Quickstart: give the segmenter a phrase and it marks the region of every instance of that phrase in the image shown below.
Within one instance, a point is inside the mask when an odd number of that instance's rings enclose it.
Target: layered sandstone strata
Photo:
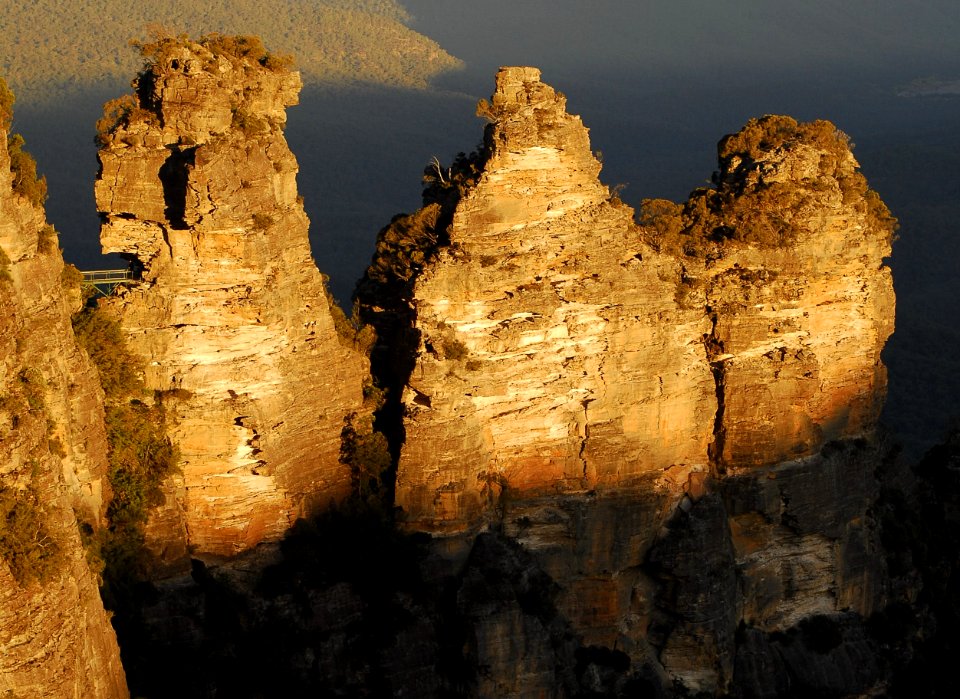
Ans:
[[[109,494],[102,393],[95,369],[75,341],[70,318],[79,305],[79,284],[65,272],[55,231],[46,222],[35,188],[27,194],[21,180],[33,177],[18,165],[12,173],[5,123],[0,126],[0,297],[0,529],[0,695],[47,698],[126,697],[127,692],[115,635],[100,600],[96,579],[89,568],[78,530],[78,521],[91,530],[99,528]]]
[[[431,215],[431,206],[386,228],[368,280],[390,268],[397,277],[397,239],[429,218],[436,230],[418,243],[423,249],[408,275],[408,313],[416,344],[403,398],[405,439],[397,477],[397,498],[411,526],[450,532],[467,528],[501,497],[622,487],[645,475],[671,473],[668,489],[679,496],[711,466],[718,475],[739,466],[762,466],[812,454],[827,441],[871,433],[885,392],[885,372],[879,354],[893,326],[893,284],[883,260],[890,252],[892,218],[859,173],[844,136],[826,121],[803,126],[788,118],[768,117],[723,140],[717,189],[696,191],[684,207],[657,201],[645,208],[642,227],[634,224],[634,213],[601,186],[585,127],[565,110],[565,99],[540,81],[536,68],[505,68],[500,70],[493,99],[479,110],[489,119],[483,152],[447,170],[436,166],[429,195],[448,211]]]
[[[721,469],[767,465],[814,453],[827,441],[869,435],[874,430],[886,393],[886,371],[879,354],[893,330],[895,301],[890,270],[886,265],[895,223],[876,193],[869,190],[844,135],[827,121],[799,124],[789,117],[769,116],[754,121],[721,142],[717,189],[694,192],[676,223],[681,229],[677,239],[697,260],[684,255],[698,302],[702,285],[703,301],[714,325],[707,346],[721,397],[715,457]]]
[[[880,352],[893,327],[894,298],[887,266],[894,220],[860,175],[845,136],[827,122],[802,125],[787,117],[765,117],[721,142],[716,188],[695,191],[687,203],[646,202],[637,227],[632,212],[601,187],[585,129],[532,68],[507,68],[498,73],[495,96],[479,110],[490,119],[483,152],[447,170],[434,166],[425,209],[386,228],[369,275],[404,301],[375,307],[370,316],[413,350],[403,400],[405,437],[397,478],[397,498],[409,526],[450,534],[493,520],[558,584],[553,608],[590,647],[622,651],[646,682],[711,693],[766,683],[756,666],[760,654],[780,658],[776,637],[817,615],[870,614],[884,601],[884,567],[868,511],[878,492],[873,473],[882,450],[854,438],[871,437],[886,390]],[[484,613],[474,621],[477,664],[495,667],[494,682],[511,675],[516,652],[503,644],[521,628],[526,644],[544,643],[546,630],[515,609],[509,614]],[[871,681],[836,669],[850,658],[825,655],[807,668],[786,665],[811,662],[784,652],[780,674],[815,683],[821,673],[848,687]],[[531,675],[504,696],[546,689],[556,680]],[[739,627],[751,629],[751,645],[736,640]],[[407,334],[395,330],[398,317],[413,325]],[[865,653],[863,644],[850,642],[849,653]],[[538,650],[529,665],[550,659]]]
[[[337,336],[320,273],[311,257],[307,235],[308,223],[296,187],[297,164],[284,139],[285,109],[297,101],[301,80],[280,61],[244,39],[212,36],[199,42],[163,40],[145,49],[149,63],[137,81],[136,96],[108,106],[101,134],[101,172],[96,184],[96,200],[104,220],[101,237],[104,250],[128,256],[139,278],[109,304],[120,319],[131,349],[145,361],[147,387],[158,392],[167,408],[170,434],[182,453],[182,475],[169,484],[167,506],[153,516],[149,533],[155,550],[174,557],[187,543],[200,552],[231,554],[282,534],[296,516],[348,493],[351,474],[339,461],[340,435],[348,415],[361,410],[366,359]]]
[[[868,439],[885,384],[878,353],[893,323],[889,273],[883,266],[893,221],[857,173],[844,137],[828,124],[803,125],[781,118],[762,119],[723,143],[716,190],[697,191],[684,206],[655,201],[644,206],[641,224],[599,184],[585,129],[532,68],[501,70],[492,102],[480,109],[490,120],[483,152],[430,168],[425,208],[384,228],[359,296],[381,337],[374,359],[378,377],[395,392],[380,415],[381,425],[402,415],[390,437],[401,447],[396,493],[408,528],[442,533],[417,553],[361,516],[298,534],[316,537],[279,552],[290,559],[256,579],[247,559],[195,570],[189,580],[169,581],[144,615],[154,638],[171,639],[200,675],[219,672],[227,687],[249,681],[243,658],[267,656],[279,682],[291,678],[314,691],[369,691],[516,697],[539,695],[865,696],[882,691],[884,660],[865,620],[882,608],[888,593],[877,513],[878,467],[887,456],[881,442]],[[222,635],[223,609],[241,609],[235,627],[251,648],[232,667],[202,660]],[[359,538],[343,543],[344,526]],[[317,575],[317,550],[327,564]]]
[[[711,327],[701,308],[684,308],[675,297],[681,265],[644,243],[630,208],[619,203],[598,180],[599,167],[580,119],[565,112],[565,98],[541,82],[534,68],[506,68],[500,70],[488,115],[491,120],[478,181],[461,195],[446,232],[449,241],[416,277],[412,300],[420,343],[404,397],[406,438],[397,474],[397,500],[412,527],[453,532],[471,524],[505,491],[518,496],[619,485],[673,465],[692,472],[705,470],[716,410],[715,390],[702,339]]]

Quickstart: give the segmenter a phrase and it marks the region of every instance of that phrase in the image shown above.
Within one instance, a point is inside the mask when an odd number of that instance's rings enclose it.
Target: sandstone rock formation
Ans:
[[[41,191],[18,152],[12,173],[5,116],[0,115],[0,238],[0,488],[0,695],[46,698],[126,697],[127,691],[114,632],[102,606],[95,577],[88,566],[78,530],[78,520],[92,530],[100,527],[109,494],[102,395],[95,368],[77,345],[69,318],[80,302],[78,281],[66,273],[54,229],[45,223]],[[0,80],[0,97],[7,89]]]
[[[104,220],[100,239],[106,252],[118,252],[129,258],[139,278],[111,302],[133,351],[145,360],[147,387],[159,392],[182,455],[182,475],[170,484],[166,508],[153,516],[149,534],[152,549],[169,559],[183,554],[187,544],[199,552],[229,555],[282,535],[296,516],[344,496],[350,488],[350,471],[339,462],[340,436],[347,418],[362,410],[362,385],[367,372],[367,359],[337,336],[321,277],[311,257],[307,236],[308,222],[296,190],[297,164],[282,135],[286,108],[298,101],[299,75],[243,38],[211,36],[196,42],[168,39],[144,48],[149,63],[137,81],[136,95],[108,105],[101,128],[100,173],[96,186],[97,203]]]
[[[539,72],[531,68],[507,68],[498,73],[479,180],[460,197],[446,232],[448,240],[415,280],[412,303],[420,336],[416,359],[404,396],[406,437],[397,477],[397,500],[412,527],[451,532],[471,527],[502,490],[520,496],[621,485],[672,466],[690,473],[706,471],[716,405],[715,388],[701,339],[711,329],[702,309],[685,308],[675,299],[681,265],[646,245],[632,219],[633,210],[613,200],[597,179],[600,168],[579,118],[565,113],[565,98],[539,81]]]
[[[489,120],[484,150],[468,164],[477,174],[464,185],[452,169],[436,168],[437,187],[461,187],[447,202],[449,224],[437,223],[436,243],[410,277],[408,311],[418,342],[403,400],[406,436],[397,477],[397,500],[412,528],[459,532],[482,520],[480,512],[506,492],[510,497],[622,487],[644,474],[670,475],[668,489],[680,494],[711,467],[719,474],[738,467],[768,465],[814,453],[828,440],[870,433],[885,392],[885,371],[878,355],[893,327],[892,283],[882,259],[890,253],[891,219],[880,201],[867,188],[842,134],[825,122],[802,127],[788,117],[759,120],[722,143],[718,189],[696,192],[684,207],[655,202],[644,226],[597,181],[599,169],[580,119],[565,113],[565,99],[543,83],[533,68],[501,68],[492,102],[480,105]],[[368,278],[390,267],[386,243],[430,208],[385,230]]]
[[[890,254],[894,221],[876,193],[869,190],[843,134],[827,121],[799,124],[789,117],[770,116],[751,121],[742,131],[721,141],[717,189],[696,191],[672,223],[680,232],[661,240],[665,247],[684,248],[698,259],[684,255],[688,284],[705,307],[714,327],[706,344],[721,398],[715,456],[720,469],[757,466],[814,453],[822,444],[837,438],[871,434],[886,395],[886,372],[879,355],[893,329],[894,299],[890,270],[883,262]]]
[[[859,692],[876,680],[876,666],[844,675],[852,656],[825,652],[815,662],[780,645],[781,633],[806,635],[811,618],[852,639],[845,653],[869,653],[860,621],[885,603],[884,566],[870,509],[880,490],[873,474],[884,450],[871,441],[886,387],[880,352],[893,326],[894,298],[887,266],[894,220],[860,175],[845,136],[825,121],[804,125],[785,117],[764,117],[721,142],[716,188],[696,191],[684,205],[646,201],[637,226],[633,212],[600,186],[585,129],[531,67],[500,69],[493,99],[477,111],[489,119],[483,151],[446,168],[433,165],[424,209],[385,228],[359,295],[384,342],[374,370],[403,366],[403,438],[395,492],[407,529],[464,535],[449,550],[476,548],[470,533],[488,524],[532,554],[531,565],[558,585],[548,606],[588,650],[597,693],[631,680],[713,694],[737,687],[764,694],[763,662],[776,662],[795,685],[825,692],[821,680]],[[467,607],[476,666],[504,669],[480,695],[519,696],[557,686],[546,666],[566,662],[543,615],[499,598],[486,612]],[[502,640],[517,633],[529,644],[518,685],[497,684],[519,652]]]

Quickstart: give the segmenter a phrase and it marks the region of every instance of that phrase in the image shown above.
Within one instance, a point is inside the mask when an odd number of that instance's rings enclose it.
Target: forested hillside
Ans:
[[[50,100],[65,89],[82,89],[112,81],[124,81],[140,67],[136,51],[122,49],[127,40],[160,30],[175,34],[187,32],[194,36],[206,33],[257,34],[271,50],[294,55],[306,82],[333,84],[365,83],[422,88],[437,74],[456,67],[461,63],[431,40],[404,25],[410,18],[397,0],[213,0],[194,4],[179,0],[153,0],[149,3],[133,4],[110,0],[79,0],[69,3],[44,0],[28,3],[12,0],[1,0],[0,5],[0,69],[24,101]]]

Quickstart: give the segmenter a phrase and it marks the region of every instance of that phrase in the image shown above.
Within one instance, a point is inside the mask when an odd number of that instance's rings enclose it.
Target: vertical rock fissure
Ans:
[[[158,175],[162,185],[165,208],[164,214],[171,227],[176,230],[186,230],[188,226],[185,219],[186,211],[186,193],[190,170],[195,163],[196,146],[181,150],[175,147],[171,147],[171,154],[160,169]]]
[[[583,424],[580,435],[580,442],[578,456],[582,471],[582,478],[586,484],[589,478],[589,468],[586,457],[587,442],[589,437],[589,428],[588,407],[592,399],[586,399],[582,401],[583,413]]]
[[[417,309],[414,300],[414,288],[424,268],[451,244],[449,232],[458,203],[475,185],[490,154],[490,146],[486,143],[468,156],[461,152],[450,167],[445,169],[435,162],[424,169],[425,188],[422,193],[423,208],[410,215],[398,215],[379,232],[374,256],[364,276],[357,284],[353,297],[359,308],[361,322],[374,326],[378,340],[370,355],[372,376],[377,385],[386,391],[385,402],[375,413],[374,428],[387,438],[392,463],[388,479],[394,481],[401,450],[406,438],[402,396],[415,366],[421,337],[417,324]],[[392,495],[394,483],[386,484]]]
[[[725,434],[724,422],[725,400],[725,359],[721,358],[724,353],[723,343],[717,335],[718,313],[708,305],[705,310],[711,322],[711,330],[709,335],[704,336],[704,347],[714,380],[717,406],[714,418],[713,435],[713,440],[708,447],[708,457],[711,470],[714,475],[723,475],[726,471],[723,457]]]

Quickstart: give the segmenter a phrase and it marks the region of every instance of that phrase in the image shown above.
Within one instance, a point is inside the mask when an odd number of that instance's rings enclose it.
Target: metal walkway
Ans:
[[[94,289],[96,293],[105,296],[111,295],[118,285],[133,278],[132,272],[128,269],[112,269],[106,270],[81,271],[83,276],[82,285]]]

